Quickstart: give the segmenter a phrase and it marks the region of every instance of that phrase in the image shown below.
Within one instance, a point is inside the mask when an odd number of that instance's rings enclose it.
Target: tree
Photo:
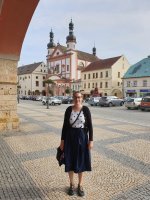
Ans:
[[[71,92],[71,90],[68,86],[65,91],[66,94],[70,94]]]

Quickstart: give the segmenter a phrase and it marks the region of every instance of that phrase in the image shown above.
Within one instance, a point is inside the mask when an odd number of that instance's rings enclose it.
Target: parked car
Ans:
[[[124,102],[126,102],[132,98],[134,97],[126,97],[122,100],[124,100]]]
[[[42,96],[36,96],[36,100],[35,98],[36,101],[41,101],[42,100]]]
[[[69,97],[62,100],[63,105],[64,104],[69,104],[73,103],[73,98],[71,97]]]
[[[48,101],[50,106],[51,105],[61,105],[62,101],[54,97],[49,97],[49,101],[48,98],[47,98],[46,102],[47,104],[47,99]]]
[[[45,95],[42,99],[42,103],[44,106],[47,102],[47,97]]]
[[[140,109],[143,111],[145,110],[149,110],[150,108],[150,96],[146,96],[142,98]]]
[[[142,98],[132,98],[128,99],[125,103],[125,107],[128,109],[139,109],[141,105],[141,102]]]
[[[88,97],[84,99],[84,102],[87,103],[88,103],[88,102],[90,99],[90,97]]]
[[[99,100],[99,104],[101,107],[106,106],[110,106],[108,107],[115,106],[123,106],[124,104],[124,100],[122,99],[117,98],[119,97],[113,96],[105,96],[101,97],[101,99]]]
[[[96,106],[99,105],[99,100],[102,98],[100,97],[92,97],[88,100],[88,104],[92,106]]]

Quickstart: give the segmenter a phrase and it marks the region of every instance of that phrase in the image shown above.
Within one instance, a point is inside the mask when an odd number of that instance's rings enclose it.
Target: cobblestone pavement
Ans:
[[[64,111],[66,107],[55,106],[48,109],[37,103],[32,105],[21,102],[18,106],[18,111],[20,118],[21,124],[19,132],[4,133],[0,135],[0,200],[40,200],[38,199],[46,200],[70,200],[81,199],[81,197],[75,196],[69,197],[66,193],[68,186],[68,177],[66,173],[64,173],[64,166],[59,167],[55,157],[56,153],[56,149],[59,144]],[[84,178],[84,187],[87,194],[82,199],[91,200],[150,200],[150,128],[142,126],[125,123],[119,123],[112,120],[102,119],[99,114],[93,115],[94,135],[94,147],[92,151],[92,158],[93,172],[85,173]],[[75,182],[77,183],[77,176]]]

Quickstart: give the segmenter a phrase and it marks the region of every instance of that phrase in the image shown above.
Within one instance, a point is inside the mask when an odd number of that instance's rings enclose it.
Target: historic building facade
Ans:
[[[25,96],[32,95],[45,95],[45,85],[44,81],[46,80],[47,72],[47,67],[44,62],[37,62],[39,63],[35,63],[19,67],[18,68],[18,86],[20,86],[19,91],[19,95]]]
[[[150,56],[147,56],[149,57],[143,59],[137,63],[131,66],[125,74],[123,78],[123,80],[124,96],[127,97],[131,96],[132,97],[142,97],[146,95],[150,95]]]
[[[13,131],[19,130],[19,118],[17,112],[17,67],[23,42],[28,26],[30,22],[35,9],[39,1],[39,0],[24,1],[16,0],[0,0],[0,89],[0,132],[7,131],[13,132]]]
[[[105,59],[101,59],[88,65],[83,71],[82,69],[82,78],[81,76],[82,82],[82,87],[84,95],[87,96],[94,95],[99,96],[103,96],[114,95],[119,97],[123,97],[122,86],[122,78],[129,67],[129,63],[127,59],[123,55],[121,56]]]
[[[52,80],[56,83],[54,91],[54,95],[65,95],[65,91],[67,87],[71,89],[72,91],[75,90],[80,90],[81,88],[81,70],[82,70],[86,67],[92,62],[99,60],[97,56],[96,55],[96,50],[95,46],[93,49],[93,53],[91,54],[82,51],[76,50],[76,38],[73,31],[74,29],[74,25],[72,21],[69,24],[69,34],[66,38],[66,46],[63,46],[59,44],[55,45],[54,40],[54,35],[52,31],[52,29],[50,33],[50,41],[47,46],[48,52],[47,58],[48,74],[47,79],[51,79]]]

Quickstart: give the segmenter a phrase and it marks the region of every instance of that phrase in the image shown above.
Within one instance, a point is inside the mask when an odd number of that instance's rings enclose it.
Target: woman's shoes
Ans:
[[[85,195],[84,191],[82,186],[78,185],[78,187],[77,191],[79,196],[82,197]]]
[[[74,189],[74,185],[70,185],[68,192],[68,195],[73,196],[75,192]]]
[[[77,192],[78,196],[82,197],[86,194],[85,193],[82,186],[80,185],[78,185]],[[68,192],[69,197],[70,196],[73,196],[75,194],[75,190],[74,185],[70,185]]]

